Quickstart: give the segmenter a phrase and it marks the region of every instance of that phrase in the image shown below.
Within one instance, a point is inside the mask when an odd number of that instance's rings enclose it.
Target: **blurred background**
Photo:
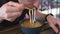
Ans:
[[[42,11],[42,13],[48,14],[46,13],[52,13],[56,18],[60,18],[60,0],[40,0],[40,4],[41,4],[38,9]]]

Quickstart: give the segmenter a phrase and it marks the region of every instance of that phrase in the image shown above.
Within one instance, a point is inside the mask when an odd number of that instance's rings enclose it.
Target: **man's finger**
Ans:
[[[11,18],[7,18],[5,19],[12,22],[18,17],[12,17]]]
[[[11,1],[3,5],[3,7],[9,6],[13,7],[22,8],[20,9],[24,8],[24,4],[21,4],[14,2]]]
[[[11,1],[7,3],[9,6],[16,7],[20,7],[20,8],[24,7],[24,4],[21,4],[14,2]]]
[[[57,23],[60,27],[60,19],[57,19]]]
[[[58,31],[57,27],[53,24],[50,25],[55,32],[58,33]]]
[[[20,8],[18,7],[13,7],[9,6],[7,7],[3,7],[7,10],[4,12],[9,13],[19,12],[22,13],[22,9],[23,11],[24,7],[20,6]]]
[[[13,13],[9,13],[7,14],[7,18],[16,17],[20,16],[22,14],[19,12],[15,12]]]
[[[12,1],[8,1],[10,2],[6,3],[7,5],[15,7],[19,6],[19,3],[14,2]]]
[[[18,12],[19,12],[19,9],[18,8],[9,6],[10,7],[6,7],[6,13]]]
[[[10,1],[6,3],[2,6],[14,6],[12,7],[16,6],[14,7],[19,6],[19,4],[15,2],[11,1]]]

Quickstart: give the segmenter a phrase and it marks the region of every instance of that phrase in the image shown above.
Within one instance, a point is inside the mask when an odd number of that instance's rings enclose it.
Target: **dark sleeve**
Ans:
[[[18,2],[18,0],[6,0],[7,2],[11,1],[16,2]]]
[[[0,7],[8,1],[5,0],[0,0]]]
[[[1,24],[0,22],[0,26],[8,26],[13,24],[13,23],[7,20],[3,20]]]
[[[18,2],[18,0],[7,0],[9,3],[9,1]]]
[[[4,4],[10,1],[17,2],[19,1],[17,0],[0,0],[0,7]]]

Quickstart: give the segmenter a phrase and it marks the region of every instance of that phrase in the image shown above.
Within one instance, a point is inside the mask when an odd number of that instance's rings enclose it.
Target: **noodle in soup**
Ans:
[[[21,26],[27,27],[30,28],[34,28],[42,26],[42,23],[37,21],[34,21],[36,22],[32,25],[30,22],[30,20],[28,20],[24,21],[22,24],[21,22]]]

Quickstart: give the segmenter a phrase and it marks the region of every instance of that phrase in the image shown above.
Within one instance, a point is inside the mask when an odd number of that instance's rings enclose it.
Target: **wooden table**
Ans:
[[[0,34],[22,34],[21,30],[19,29],[19,25],[9,26],[9,27],[6,27],[0,30]],[[40,32],[40,34],[53,34],[55,32],[52,29],[50,29]],[[50,28],[47,25],[46,26],[44,26],[44,28]],[[46,26],[47,26],[47,27]],[[8,31],[9,30],[9,31]]]

